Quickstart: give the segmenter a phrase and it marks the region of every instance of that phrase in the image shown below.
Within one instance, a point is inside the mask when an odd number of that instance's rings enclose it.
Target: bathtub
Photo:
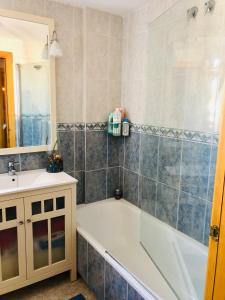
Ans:
[[[126,281],[128,285],[132,286],[143,299],[150,300],[162,299],[169,300],[179,299],[186,300],[192,299],[199,300],[203,298],[207,259],[207,247],[206,247],[174,229],[155,218],[143,212],[138,208],[125,200],[120,200],[108,199],[97,203],[80,205],[77,209],[77,231]],[[179,291],[177,294],[177,287],[179,287]],[[149,235],[153,237],[151,241]],[[171,269],[176,272],[170,272]]]

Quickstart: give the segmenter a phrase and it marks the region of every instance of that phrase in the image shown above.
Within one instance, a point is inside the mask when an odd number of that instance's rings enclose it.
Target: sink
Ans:
[[[17,188],[18,184],[18,179],[16,175],[14,176],[10,176],[7,174],[1,174],[0,177],[0,191],[5,190]]]
[[[78,181],[64,172],[56,173],[49,173],[43,169],[39,169],[41,170],[36,170],[20,172],[13,176],[9,176],[8,174],[0,174],[0,195],[26,191],[36,189],[38,189],[62,185],[75,183]]]

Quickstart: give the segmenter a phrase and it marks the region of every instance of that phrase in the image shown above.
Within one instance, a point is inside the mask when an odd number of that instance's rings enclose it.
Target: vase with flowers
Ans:
[[[48,161],[47,172],[52,173],[58,173],[63,171],[63,159],[61,155],[59,153],[57,149],[56,151],[56,147],[58,143],[58,141],[56,141],[54,145],[53,149],[48,157]]]

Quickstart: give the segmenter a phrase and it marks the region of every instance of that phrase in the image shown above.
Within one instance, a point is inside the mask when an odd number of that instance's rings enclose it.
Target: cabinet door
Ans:
[[[0,202],[0,291],[4,289],[5,287],[14,285],[23,281],[26,279],[26,267],[25,244],[25,238],[24,215],[24,210],[23,199],[15,199],[17,200],[12,200]]]
[[[48,272],[60,271],[62,269],[71,264],[71,190],[65,190],[63,191],[40,195],[24,198],[25,208],[26,236],[27,262],[27,266],[28,278],[39,276]]]

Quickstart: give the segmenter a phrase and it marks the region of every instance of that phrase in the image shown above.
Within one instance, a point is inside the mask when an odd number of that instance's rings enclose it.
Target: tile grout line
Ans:
[[[207,197],[206,195],[208,202],[209,200],[209,195],[210,179],[211,169],[212,159],[213,145],[212,143],[210,150],[210,156],[209,165],[208,176],[207,191]],[[202,240],[204,244],[204,240],[206,229],[206,221],[207,209],[208,205],[207,202],[205,206],[204,219],[203,235],[202,239],[203,237],[203,240]]]
[[[156,198],[155,207],[155,211],[154,213],[156,218],[157,212],[157,204],[158,200],[157,202],[158,198],[158,186],[159,180],[158,182],[159,172],[159,159],[160,143],[160,135],[158,136],[158,140],[157,155],[157,167],[156,182]]]
[[[181,143],[181,148],[180,161],[179,176],[179,188],[178,195],[177,210],[177,216],[176,225],[176,229],[178,229],[179,223],[178,225],[179,219],[179,215],[180,203],[181,187],[182,169],[183,153],[183,140]]]
[[[142,136],[140,132],[139,137],[139,149],[138,160],[139,158],[138,165],[138,207],[142,208],[141,207],[140,198],[140,170],[141,158],[141,154],[142,140]]]

